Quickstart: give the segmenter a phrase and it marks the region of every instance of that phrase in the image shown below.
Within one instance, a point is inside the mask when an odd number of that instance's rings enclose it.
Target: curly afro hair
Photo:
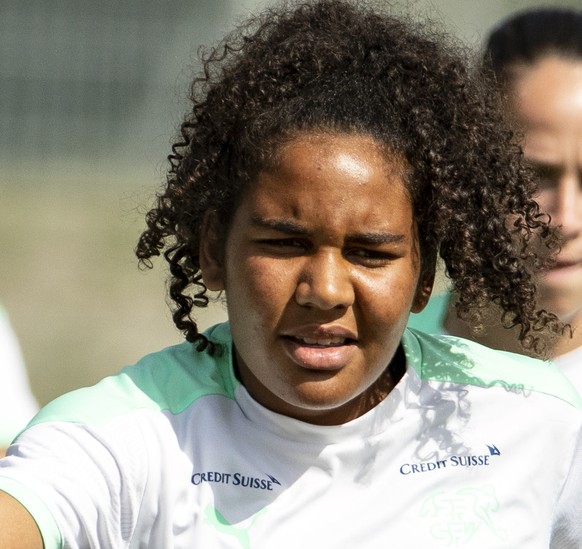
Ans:
[[[530,199],[536,187],[522,163],[520,150],[502,118],[494,96],[477,74],[472,72],[462,51],[429,26],[394,16],[358,2],[339,0],[318,0],[271,8],[244,24],[203,57],[203,73],[193,81],[191,89],[192,110],[187,114],[172,150],[167,184],[147,216],[147,224],[135,252],[143,266],[152,267],[151,258],[163,253],[170,268],[169,293],[174,303],[173,319],[177,327],[201,350],[209,344],[197,328],[191,309],[208,305],[207,289],[201,277],[198,254],[203,218],[212,211],[219,223],[217,230],[223,243],[242,193],[284,142],[299,132],[316,131],[359,133],[370,136],[408,161],[407,182],[415,215],[424,273],[431,271],[439,253],[460,299],[457,312],[463,318],[479,325],[481,310],[494,301],[501,309],[505,327],[519,326],[523,346],[536,346],[542,333],[563,328],[555,316],[536,308],[533,274],[542,264],[540,249],[552,249],[558,242],[536,202]]]

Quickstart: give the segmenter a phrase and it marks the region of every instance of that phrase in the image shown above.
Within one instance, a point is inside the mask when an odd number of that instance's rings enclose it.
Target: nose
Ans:
[[[329,310],[337,308],[346,308],[353,304],[355,295],[349,262],[342,256],[341,251],[333,250],[320,250],[306,257],[296,289],[295,296],[296,300],[299,305],[317,308],[323,310]]]
[[[580,172],[574,173],[566,173],[560,179],[555,189],[555,195],[551,214],[555,224],[560,226],[563,236],[568,239],[577,236],[582,230],[582,178]]]

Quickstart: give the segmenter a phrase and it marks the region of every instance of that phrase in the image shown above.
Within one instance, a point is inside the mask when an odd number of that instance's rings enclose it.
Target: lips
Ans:
[[[571,286],[575,284],[579,286],[582,274],[582,261],[578,261],[560,258],[559,260],[552,265],[549,269],[544,272],[541,280],[543,284],[548,286],[565,287]]]
[[[580,265],[581,262],[572,260],[570,261],[565,261],[561,260],[556,262],[554,263],[556,264],[552,265],[551,270],[562,269],[568,268]]]
[[[348,365],[356,349],[356,336],[351,331],[341,327],[316,327],[306,328],[283,334],[282,338],[287,355],[297,364],[303,368],[314,371],[319,370],[323,371],[338,370]]]
[[[336,336],[337,337],[316,338],[304,337],[296,338],[296,341],[300,344],[311,346],[324,347],[333,347],[343,345],[348,341],[347,338]]]
[[[564,271],[577,268],[582,267],[582,260],[579,260],[562,257],[559,257],[550,267],[547,272],[557,272]]]

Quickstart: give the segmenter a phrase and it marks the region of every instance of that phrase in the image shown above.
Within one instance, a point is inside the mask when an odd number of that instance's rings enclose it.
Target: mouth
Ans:
[[[571,260],[559,260],[555,262],[555,264],[551,267],[552,271],[554,269],[560,269],[567,268],[580,265],[581,261]]]
[[[551,273],[552,272],[561,272],[565,271],[572,270],[582,267],[582,260],[574,260],[558,259],[554,264],[550,266],[547,272]]]
[[[543,273],[541,273],[543,282],[550,285],[569,285],[578,280],[582,269],[582,260],[573,260],[560,258]]]
[[[350,361],[357,347],[357,339],[350,333],[342,329],[331,333],[322,333],[322,329],[309,334],[287,334],[282,336],[286,352],[291,359],[302,368],[314,371],[324,371],[339,370],[345,367]]]
[[[351,338],[335,336],[336,337],[299,337],[287,336],[289,340],[293,341],[300,345],[321,348],[327,348],[341,346],[354,343],[356,341]]]

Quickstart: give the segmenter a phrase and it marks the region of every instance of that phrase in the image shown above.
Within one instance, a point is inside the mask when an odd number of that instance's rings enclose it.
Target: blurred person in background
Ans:
[[[10,323],[6,310],[0,304],[0,458],[5,454],[5,450],[19,431],[25,427],[27,423],[37,411],[38,406],[29,386],[25,365],[17,338]]]
[[[490,65],[504,95],[508,114],[523,138],[524,155],[539,180],[539,194],[536,198],[542,209],[550,214],[554,225],[559,227],[562,238],[562,247],[555,263],[537,281],[540,305],[572,325],[573,331],[556,338],[551,347],[545,350],[582,393],[582,11],[553,8],[541,8],[519,12],[502,23],[489,35],[484,56],[486,66]],[[507,318],[500,323],[498,314],[494,310],[484,331],[474,331],[470,321],[459,320],[456,311],[457,297],[452,296],[447,306],[442,294],[435,297],[423,318],[413,320],[412,325],[431,331],[442,331],[472,339],[492,347],[517,352],[524,352],[514,330],[506,330],[502,324],[509,325],[513,319]],[[439,314],[444,324],[439,326]],[[531,355],[538,351],[531,347]]]

